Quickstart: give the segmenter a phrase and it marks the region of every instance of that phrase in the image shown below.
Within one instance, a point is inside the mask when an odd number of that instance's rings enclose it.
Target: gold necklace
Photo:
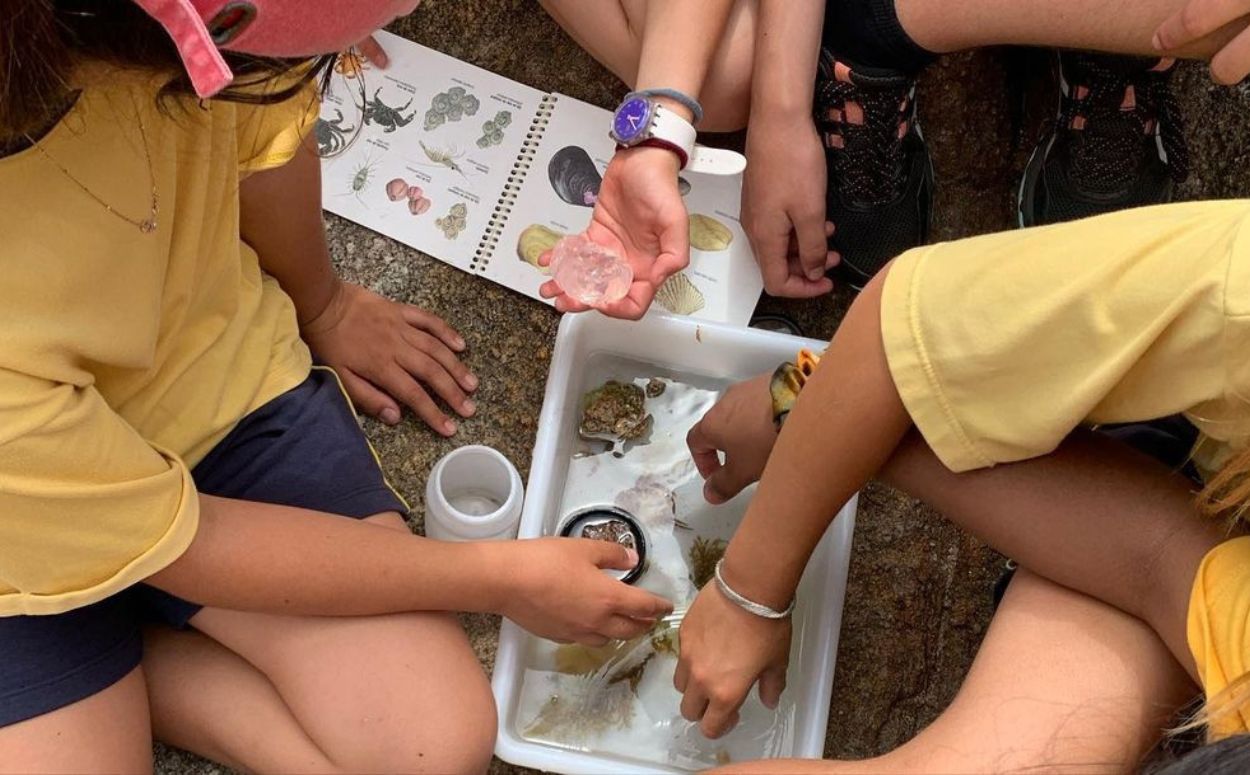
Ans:
[[[141,220],[136,220],[117,211],[108,203],[92,191],[41,146],[27,135],[26,140],[68,178],[81,188],[84,192],[106,209],[111,214],[135,226],[142,232],[146,234],[154,232],[157,226],[158,205],[159,201],[153,167],[144,126],[140,118],[138,124],[142,140],[151,186],[151,206],[148,218]]]

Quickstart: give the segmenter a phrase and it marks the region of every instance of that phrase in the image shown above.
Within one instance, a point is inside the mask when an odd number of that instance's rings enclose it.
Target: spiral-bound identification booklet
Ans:
[[[394,35],[378,34],[392,64],[385,70],[375,69],[351,54],[339,58],[315,130],[323,165],[323,202],[325,209],[402,242],[447,263],[537,299],[539,286],[548,278],[536,258],[565,234],[580,232],[588,225],[604,171],[616,147],[608,135],[611,112],[558,94],[544,93]],[[738,218],[742,179],[683,173],[679,182],[691,220],[691,259],[689,267],[669,280],[658,292],[653,309],[740,325],[748,323],[763,285]]]

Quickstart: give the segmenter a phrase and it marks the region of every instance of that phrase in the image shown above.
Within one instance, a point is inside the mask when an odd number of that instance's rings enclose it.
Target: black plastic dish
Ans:
[[[625,583],[632,584],[640,578],[645,569],[647,556],[647,544],[644,532],[635,517],[627,511],[614,506],[595,506],[578,510],[567,517],[558,534],[563,537],[581,537],[585,527],[617,520],[625,525],[634,541],[639,561],[632,569],[625,571],[612,569],[604,571]]]

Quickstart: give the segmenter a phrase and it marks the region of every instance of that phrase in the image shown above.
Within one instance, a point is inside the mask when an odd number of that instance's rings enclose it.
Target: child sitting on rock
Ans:
[[[477,380],[457,358],[463,339],[435,316],[337,280],[331,268],[321,224],[318,161],[306,137],[318,110],[312,83],[324,63],[268,58],[337,51],[415,5],[414,0],[338,3],[10,0],[0,38],[0,229],[5,280],[0,287],[0,680],[0,771],[150,772],[153,736],[240,770],[293,772],[484,771],[492,752],[497,720],[487,681],[452,611],[498,612],[544,637],[595,644],[644,632],[670,605],[601,573],[636,561],[624,547],[572,539],[446,544],[411,535],[403,520],[404,502],[389,487],[360,429],[346,394],[392,423],[403,401],[439,433],[455,432],[418,382],[468,417]],[[221,55],[214,42],[246,52]],[[339,373],[313,366],[313,353]]]

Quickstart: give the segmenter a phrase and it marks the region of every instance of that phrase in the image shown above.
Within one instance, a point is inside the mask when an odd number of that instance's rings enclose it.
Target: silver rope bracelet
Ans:
[[[795,599],[791,601],[784,611],[778,611],[768,606],[753,601],[743,596],[732,589],[723,578],[721,569],[724,562],[723,558],[715,565],[714,579],[720,592],[737,606],[752,614],[763,618],[775,620],[786,618],[791,615],[795,607]]]

